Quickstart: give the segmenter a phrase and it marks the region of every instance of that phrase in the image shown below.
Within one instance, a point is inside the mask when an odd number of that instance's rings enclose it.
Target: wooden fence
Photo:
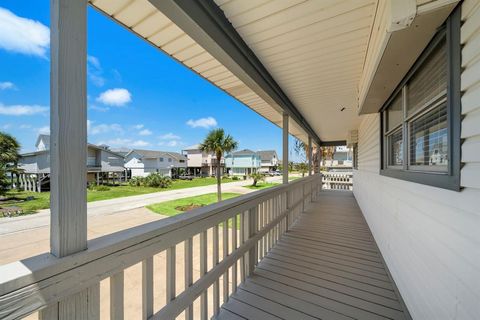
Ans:
[[[322,172],[322,188],[326,190],[353,190],[353,172]]]

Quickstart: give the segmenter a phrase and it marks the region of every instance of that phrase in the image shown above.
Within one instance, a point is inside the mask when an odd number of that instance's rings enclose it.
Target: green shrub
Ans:
[[[145,178],[143,177],[133,177],[129,180],[128,184],[131,186],[135,186],[138,187],[144,185],[145,181]]]
[[[172,183],[171,179],[168,177],[163,176],[158,173],[151,173],[150,175],[145,178],[145,183],[144,181],[145,186],[152,187],[161,188],[165,188],[169,187]]]
[[[110,187],[103,185],[98,185],[94,182],[89,184],[88,189],[92,191],[109,191],[110,189]]]
[[[236,181],[240,180],[240,177],[236,176],[234,176],[233,175],[232,180]]]
[[[253,179],[253,183],[252,186],[256,186],[258,182],[263,181],[265,181],[265,175],[261,173],[253,173],[249,176]]]

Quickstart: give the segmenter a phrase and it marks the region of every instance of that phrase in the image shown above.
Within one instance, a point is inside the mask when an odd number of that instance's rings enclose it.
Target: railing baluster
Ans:
[[[168,248],[166,254],[166,261],[167,259],[166,268],[166,302],[167,304],[171,301],[176,297],[176,246],[171,246],[173,247]]]
[[[229,243],[228,239],[229,237],[228,235],[229,231],[228,224],[228,220],[227,220],[223,222],[223,237],[222,241],[223,243],[222,247],[223,251],[223,259],[225,259],[228,255]],[[228,300],[229,296],[229,270],[227,269],[225,273],[223,275],[223,301],[225,304]]]
[[[257,217],[257,206],[255,206],[248,211],[246,222],[247,228],[248,238],[254,236],[257,230],[256,222],[257,220],[256,215]],[[256,246],[252,246],[248,252],[247,255],[247,263],[246,261],[247,268],[247,276],[251,276],[253,273],[255,267],[256,251],[257,247]]]
[[[235,215],[232,220],[232,252],[236,250],[237,248],[237,215]],[[238,261],[233,264],[232,269],[232,293],[235,293],[237,289],[237,267]]]
[[[147,319],[153,315],[153,257],[150,257],[142,261],[142,307],[143,305],[142,312],[142,319]]]
[[[240,240],[239,238],[240,245],[244,245],[243,244],[245,240],[245,234],[246,230],[245,225],[245,212],[241,212],[243,213],[240,213],[240,233],[239,231]],[[240,258],[240,272],[241,282],[243,283],[245,280],[245,259],[243,254]]]
[[[213,228],[213,253],[212,257],[213,261],[213,266],[217,265],[219,261],[219,228],[216,224]],[[213,303],[214,315],[217,315],[219,311],[220,304],[219,303],[219,279],[217,279],[214,284],[213,287]]]
[[[207,273],[207,259],[208,255],[207,248],[207,231],[203,231],[200,235],[200,278]],[[200,302],[200,314],[201,320],[208,320],[208,289],[201,293]]]
[[[110,319],[115,320],[124,320],[124,271],[121,271],[110,277]]]
[[[190,238],[184,241],[184,250],[185,284],[185,291],[193,284],[193,266],[192,262],[193,258],[193,240],[190,236]],[[185,320],[193,320],[193,302],[185,311]]]

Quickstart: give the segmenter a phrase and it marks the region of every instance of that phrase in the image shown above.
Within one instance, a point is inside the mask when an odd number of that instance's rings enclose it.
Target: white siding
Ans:
[[[462,160],[464,166],[461,172],[461,183],[464,188],[460,193],[386,177],[379,175],[379,114],[363,116],[359,131],[359,169],[354,171],[354,193],[398,287],[414,319],[478,319],[480,312],[480,131],[480,0],[463,2],[462,17],[465,22],[462,27],[463,60],[462,87],[462,112],[465,116],[462,125],[462,138],[466,139],[462,147]]]

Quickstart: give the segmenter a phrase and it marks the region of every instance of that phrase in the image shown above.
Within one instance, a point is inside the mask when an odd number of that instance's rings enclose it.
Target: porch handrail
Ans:
[[[303,210],[305,204],[316,198],[321,189],[321,175],[314,175],[309,177],[298,179],[286,185],[281,185],[196,209],[186,213],[146,224],[97,238],[89,241],[87,250],[62,258],[57,258],[47,253],[9,264],[0,267],[0,319],[18,319],[58,302],[72,295],[92,286],[109,277],[113,286],[119,288],[123,297],[123,271],[127,268],[141,262],[143,266],[143,318],[155,319],[174,318],[186,309],[190,315],[193,311],[192,305],[197,297],[201,296],[201,319],[207,319],[207,291],[210,286],[214,285],[214,313],[218,314],[220,305],[219,288],[219,278],[224,277],[224,300],[237,289],[237,267],[240,268],[240,283],[253,271],[254,266],[269,250]],[[175,297],[175,276],[167,278],[167,290],[173,286],[173,292],[166,292],[171,299],[159,312],[153,313],[153,256],[167,250],[166,266],[169,273],[169,266],[175,266],[175,245],[185,242],[185,273],[187,288],[180,294]],[[200,247],[201,273],[198,281],[192,282],[192,238],[200,234]],[[207,232],[209,228],[213,230],[214,263],[211,269],[207,271]],[[112,313],[123,313],[123,298],[116,297],[110,297]],[[220,259],[219,240],[219,225],[223,225],[223,259]],[[230,269],[233,283],[230,288],[228,279]],[[229,221],[232,226],[231,237],[228,230]],[[238,219],[240,222],[238,232],[237,227]],[[111,289],[111,294],[116,295],[115,291]]]

